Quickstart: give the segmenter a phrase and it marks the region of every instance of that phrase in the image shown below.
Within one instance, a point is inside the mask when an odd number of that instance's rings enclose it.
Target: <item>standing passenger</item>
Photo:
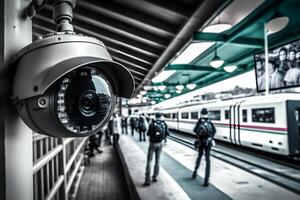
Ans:
[[[150,137],[149,140],[150,141],[148,151],[146,169],[146,174],[144,186],[149,186],[150,184],[151,164],[153,157],[154,152],[155,154],[155,159],[154,172],[152,177],[152,181],[155,182],[157,181],[157,177],[159,173],[159,169],[160,157],[162,149],[162,140],[164,139],[165,135],[168,131],[168,127],[164,121],[163,122],[161,117],[162,117],[160,113],[156,113],[155,117],[157,118],[153,120],[152,121],[146,134]]]
[[[127,127],[127,117],[123,116],[121,120],[122,120],[122,134],[126,133],[125,134],[127,135],[128,134]]]
[[[205,149],[206,167],[204,185],[206,188],[209,184],[210,168],[210,152],[213,140],[216,130],[214,125],[210,120],[208,117],[208,110],[204,107],[201,111],[201,117],[198,121],[194,129],[197,138],[196,141],[198,144],[198,149],[199,151],[194,171],[192,175],[193,178],[196,178],[197,174],[197,171],[200,165],[201,157],[202,159],[203,152]]]
[[[139,138],[140,141],[146,141],[146,138],[145,133],[147,129],[147,125],[148,125],[145,117],[143,113],[142,115],[140,115],[138,122]]]
[[[121,124],[121,120],[118,116],[118,114],[114,113],[113,116],[114,116],[113,119],[113,146],[116,147],[116,145],[118,142],[120,136],[121,130],[122,132]]]
[[[131,134],[133,137],[136,125],[137,121],[136,123],[136,119],[133,115],[132,117],[131,115],[130,120]]]

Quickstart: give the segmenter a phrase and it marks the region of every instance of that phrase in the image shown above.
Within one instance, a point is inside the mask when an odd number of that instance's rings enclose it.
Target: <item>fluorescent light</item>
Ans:
[[[166,89],[166,86],[164,85],[159,85],[158,88],[161,92],[162,91]]]
[[[142,95],[144,95],[148,92],[144,91],[140,91],[141,96]]]
[[[176,72],[176,70],[165,70],[167,71],[163,71],[157,75],[157,76],[152,79],[153,84],[154,83],[157,83],[162,82],[168,78]]]
[[[197,85],[194,83],[190,83],[192,84],[187,84],[186,86],[189,90],[193,90]]]
[[[237,66],[235,65],[228,65],[224,67],[224,70],[229,73],[230,73],[236,70],[237,68]]]
[[[182,91],[180,90],[176,90],[177,95],[178,94],[182,93]]]
[[[214,44],[214,42],[201,42],[199,43],[191,43],[176,59],[170,64],[185,64],[189,63],[193,60],[199,55],[201,54]]]
[[[137,98],[142,98],[142,96],[143,95],[139,94],[138,93]]]
[[[204,28],[202,32],[211,33],[220,33],[229,29],[233,26],[229,24],[212,24],[214,25],[210,25]]]
[[[172,95],[168,94],[163,95],[166,97],[164,98],[168,98],[167,99],[171,97],[171,96]]]
[[[182,85],[176,85],[176,89],[179,90],[183,90],[184,86]]]
[[[224,61],[225,60],[222,60],[219,56],[215,55],[215,57],[211,60],[210,65],[215,68],[218,68],[223,65]]]
[[[155,101],[151,101],[151,104],[155,104],[157,102]]]

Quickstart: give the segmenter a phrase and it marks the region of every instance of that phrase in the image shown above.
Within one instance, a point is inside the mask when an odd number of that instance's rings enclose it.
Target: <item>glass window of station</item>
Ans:
[[[275,112],[275,108],[260,108],[258,109],[252,109],[252,122],[267,123],[275,123],[275,118],[274,116]]]

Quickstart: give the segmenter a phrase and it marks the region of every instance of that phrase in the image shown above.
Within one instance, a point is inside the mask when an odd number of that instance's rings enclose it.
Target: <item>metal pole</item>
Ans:
[[[267,23],[264,23],[264,39],[265,55],[265,68],[266,84],[265,82],[266,88],[265,95],[268,95],[269,93],[269,69],[268,65],[269,61],[268,56],[268,34]]]
[[[0,199],[15,200],[33,199],[32,148],[32,131],[26,126],[10,103],[10,93],[12,85],[13,75],[13,67],[10,63],[11,58],[22,48],[32,42],[32,26],[30,18],[25,16],[24,12],[30,1],[24,0],[2,0],[0,3],[0,86],[0,154]]]

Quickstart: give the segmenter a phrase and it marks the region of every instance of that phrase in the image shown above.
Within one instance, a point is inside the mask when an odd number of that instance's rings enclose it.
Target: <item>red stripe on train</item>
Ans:
[[[285,131],[289,130],[287,128],[271,127],[260,126],[250,125],[240,125],[241,128],[250,128],[261,129],[265,130],[280,131]],[[225,126],[229,126],[230,125],[226,123],[222,123],[214,122],[214,124],[225,125]],[[236,127],[239,125],[235,124]],[[233,126],[234,126],[234,124],[230,124]]]

